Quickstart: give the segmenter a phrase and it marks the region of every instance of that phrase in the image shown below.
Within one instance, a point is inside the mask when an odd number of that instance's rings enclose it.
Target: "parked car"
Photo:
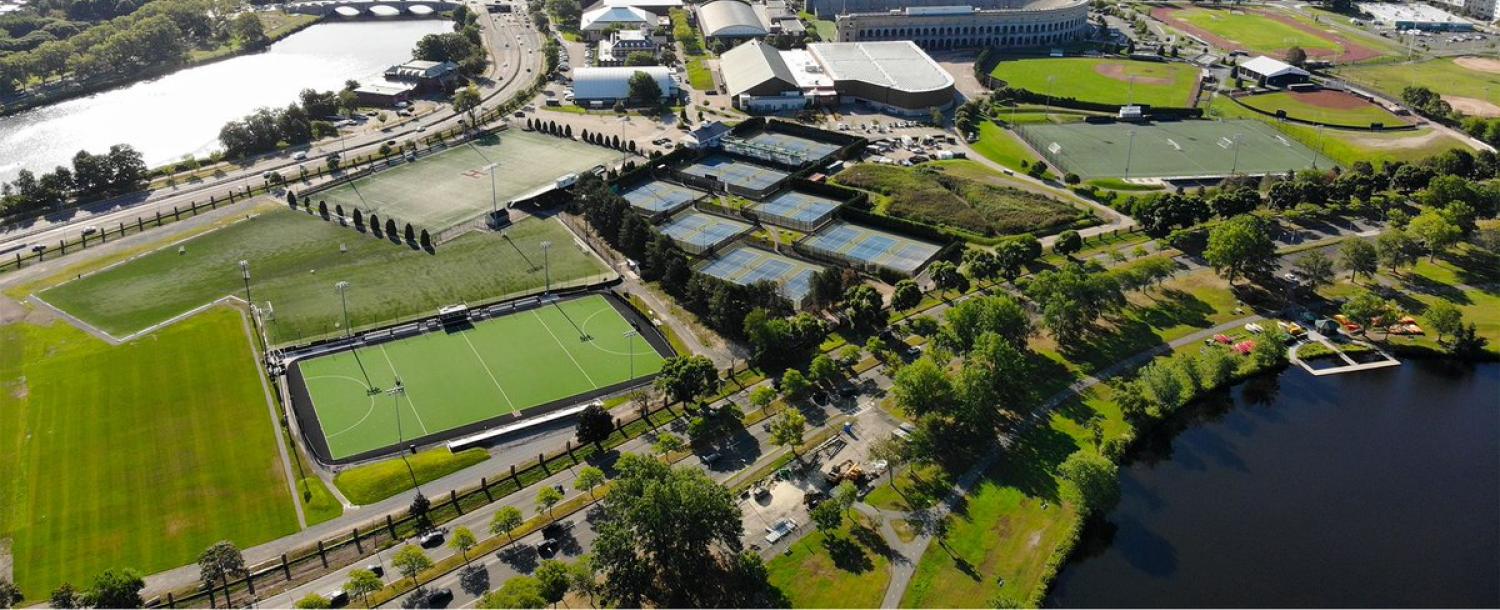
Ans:
[[[432,530],[422,535],[419,539],[419,544],[423,547],[431,548],[441,545],[444,539],[444,536],[442,532],[438,530]]]

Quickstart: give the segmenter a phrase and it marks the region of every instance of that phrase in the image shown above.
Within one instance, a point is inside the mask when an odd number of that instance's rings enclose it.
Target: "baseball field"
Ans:
[[[1423,86],[1437,92],[1459,112],[1474,116],[1500,116],[1500,59],[1489,57],[1461,57],[1436,59],[1415,63],[1364,65],[1339,69],[1339,76],[1357,84],[1397,97],[1406,86]]]
[[[1154,18],[1205,40],[1224,51],[1239,50],[1255,55],[1266,55],[1284,59],[1289,49],[1296,47],[1303,49],[1309,57],[1349,63],[1373,59],[1384,53],[1373,44],[1355,40],[1322,24],[1311,23],[1294,15],[1274,11],[1244,8],[1219,8],[1158,6],[1150,12]]]
[[[1191,64],[1114,59],[1083,58],[1045,58],[1000,61],[990,74],[1012,86],[1040,94],[1106,104],[1142,104],[1160,107],[1190,107],[1200,70]]]
[[[1406,120],[1371,102],[1345,92],[1325,89],[1309,92],[1286,91],[1238,98],[1242,103],[1253,108],[1272,113],[1283,112],[1290,118],[1335,125],[1366,126],[1377,123],[1390,127],[1406,124]]]

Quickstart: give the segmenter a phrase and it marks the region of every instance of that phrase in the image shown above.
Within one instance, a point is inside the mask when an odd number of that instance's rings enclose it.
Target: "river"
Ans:
[[[318,24],[285,38],[261,52],[177,71],[165,76],[0,118],[0,180],[11,180],[22,167],[41,174],[59,164],[71,165],[71,157],[82,148],[98,154],[117,142],[135,145],[152,167],[188,156],[205,154],[218,149],[217,135],[223,124],[265,106],[283,107],[296,100],[297,93],[304,88],[339,89],[348,78],[364,82],[380,76],[387,67],[408,61],[414,44],[424,35],[452,31],[448,20],[369,21]]]
[[[1281,374],[1251,380],[1193,410],[1191,416],[1144,440],[1121,472],[1123,499],[1103,523],[1090,524],[1072,560],[1061,570],[1047,604],[1054,607],[1492,607],[1500,605],[1500,363],[1474,367],[1415,361],[1394,369],[1316,378],[1294,367]]]

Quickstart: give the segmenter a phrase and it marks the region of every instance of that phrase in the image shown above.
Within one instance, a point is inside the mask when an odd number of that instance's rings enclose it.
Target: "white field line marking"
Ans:
[[[492,371],[474,345],[467,336],[467,333],[459,332],[485,371],[502,395],[514,413],[516,410],[515,406]]]
[[[591,378],[581,365],[555,334],[534,309],[531,311],[544,328],[575,365],[578,369],[595,388],[599,387],[597,383]]]
[[[410,396],[409,390],[403,383],[402,388],[402,393],[407,397],[409,405],[419,423],[422,427],[425,435],[430,433],[420,417],[420,414]],[[393,373],[399,377],[399,373],[390,358],[383,344],[381,351]]]
[[[325,440],[330,440],[335,437],[348,432],[362,425],[377,407],[374,396],[371,394],[369,408],[364,416],[357,422],[338,432],[330,434],[325,434]],[[321,375],[323,376],[310,377],[304,378],[304,385],[312,381],[319,379],[339,379],[351,381],[359,385],[363,390],[368,388],[362,380],[342,375]]]

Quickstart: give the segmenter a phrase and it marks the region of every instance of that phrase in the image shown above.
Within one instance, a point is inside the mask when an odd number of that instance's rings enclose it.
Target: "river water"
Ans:
[[[1169,430],[1144,440],[1129,466],[1122,468],[1122,502],[1103,522],[1089,526],[1074,558],[1062,569],[1047,604],[1056,607],[1467,607],[1500,605],[1500,363],[1474,367],[1416,361],[1395,369],[1316,378],[1294,367],[1281,374],[1252,380],[1209,402]]]
[[[414,45],[423,35],[451,31],[451,24],[444,20],[405,20],[386,22],[371,21],[317,24],[274,44],[265,51],[179,71],[169,75],[0,118],[0,181],[10,181],[22,167],[40,173],[60,164],[69,165],[72,157],[80,148],[99,153],[116,143],[129,143],[142,152],[148,165],[155,166],[189,156],[218,150],[217,135],[223,124],[265,106],[286,107],[303,88],[339,89],[348,78],[364,82],[379,77],[387,67],[408,61]]]

